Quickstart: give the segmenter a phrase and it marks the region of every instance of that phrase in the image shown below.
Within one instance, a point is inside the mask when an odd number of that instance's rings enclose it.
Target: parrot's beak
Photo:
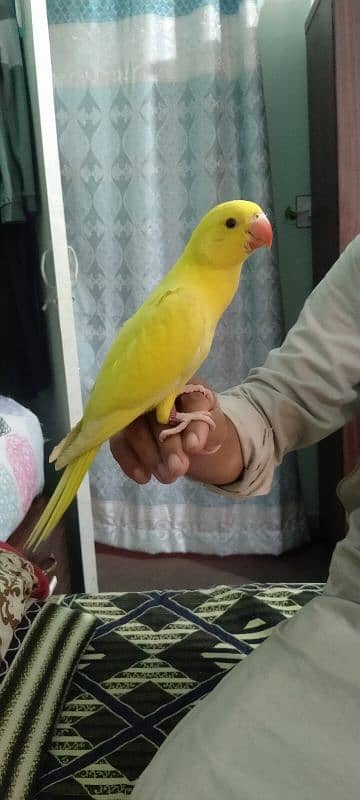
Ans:
[[[263,246],[271,247],[273,238],[273,234],[271,225],[268,219],[264,213],[255,215],[250,224],[248,229],[249,239],[249,250],[252,251]]]

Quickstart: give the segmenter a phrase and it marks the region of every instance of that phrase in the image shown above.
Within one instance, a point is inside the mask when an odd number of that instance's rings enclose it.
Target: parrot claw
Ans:
[[[204,395],[211,403],[210,409],[211,411],[214,405],[214,396],[212,391],[202,385],[187,384],[183,390],[181,394],[187,394],[195,392],[198,392]]]
[[[190,423],[194,421],[202,421],[207,423],[211,429],[215,429],[216,425],[209,412],[203,412],[200,411],[196,412],[176,412],[176,419],[174,418],[177,424],[170,428],[162,431],[159,436],[160,442],[164,442],[169,436],[180,433],[187,428]]]
[[[213,392],[209,389],[201,385],[187,384],[180,394],[189,394],[195,392],[199,392],[205,396],[210,402],[210,407],[208,411],[178,412],[175,407],[171,410],[169,421],[171,428],[163,430],[160,434],[160,442],[164,442],[169,436],[179,433],[186,429],[189,424],[194,421],[202,421],[207,423],[211,429],[215,429],[216,425],[210,414],[215,404]],[[209,454],[217,451],[218,447],[211,451],[203,450],[204,454]]]
[[[205,449],[199,452],[198,455],[212,455],[219,451],[221,448],[223,443],[220,443],[213,448],[209,450],[210,449]]]

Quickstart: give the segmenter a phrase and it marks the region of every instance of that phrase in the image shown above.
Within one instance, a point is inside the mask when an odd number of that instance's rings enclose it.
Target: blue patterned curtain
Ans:
[[[257,45],[258,2],[250,0],[48,0],[58,131],[68,237],[78,256],[81,271],[75,291],[76,321],[83,393],[86,398],[105,354],[120,325],[131,315],[181,252],[193,227],[212,204],[238,197],[252,199],[271,212],[271,185],[262,84]],[[105,445],[90,474],[97,539],[116,546],[152,552],[186,551],[223,554],[251,552],[279,553],[307,538],[295,457],[290,457],[278,472],[270,496],[235,503],[185,479],[169,487],[153,482],[141,488],[122,476]],[[278,270],[275,250],[254,254],[243,271],[240,290],[219,327],[214,347],[202,374],[218,391],[238,383],[281,341],[283,334]]]

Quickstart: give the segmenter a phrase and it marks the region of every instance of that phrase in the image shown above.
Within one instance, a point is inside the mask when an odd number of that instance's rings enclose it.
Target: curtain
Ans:
[[[48,8],[61,165],[68,238],[78,255],[80,272],[75,292],[75,307],[82,387],[85,399],[115,333],[179,256],[195,224],[212,205],[238,196],[256,201],[271,215],[271,182],[262,81],[257,44],[258,2],[243,0],[148,0],[48,0]],[[142,488],[123,477],[105,445],[90,474],[97,540],[120,547],[149,552],[255,553],[279,553],[304,541],[307,535],[295,456],[289,456],[276,475],[270,496],[235,503],[185,479],[169,487],[153,482]],[[275,249],[254,254],[244,268],[239,292],[221,322],[211,354],[200,375],[218,391],[239,383],[253,366],[262,363],[268,351],[282,341],[283,331],[278,268]]]

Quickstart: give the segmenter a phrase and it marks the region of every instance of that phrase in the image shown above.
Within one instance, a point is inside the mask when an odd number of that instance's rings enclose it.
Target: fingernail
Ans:
[[[186,436],[185,445],[187,449],[194,449],[198,447],[199,445],[199,440],[198,436],[194,433],[190,433]]]
[[[146,481],[147,479],[147,477],[144,471],[140,468],[136,468],[134,471],[134,478],[136,482],[142,483]]]
[[[182,470],[182,463],[178,455],[177,455],[173,453],[169,457],[167,462],[170,473],[174,475],[175,474]]]

